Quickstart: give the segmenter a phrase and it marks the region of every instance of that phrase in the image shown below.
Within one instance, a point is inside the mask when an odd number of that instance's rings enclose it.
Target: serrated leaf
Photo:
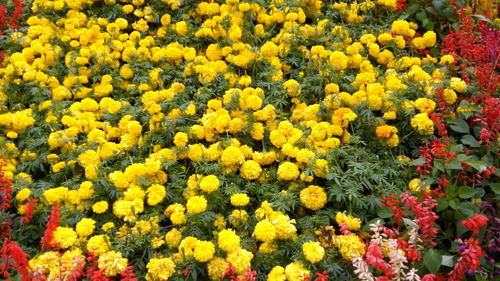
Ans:
[[[433,249],[428,249],[424,255],[423,260],[423,261],[427,269],[432,273],[437,273],[442,263],[442,256],[437,250]]]

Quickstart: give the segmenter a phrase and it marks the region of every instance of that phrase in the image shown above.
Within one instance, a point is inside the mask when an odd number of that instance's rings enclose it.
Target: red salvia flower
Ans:
[[[453,270],[448,273],[447,276],[449,281],[459,281],[464,279],[465,273],[469,270],[475,270],[479,267],[480,263],[480,258],[484,253],[479,245],[479,240],[471,237],[465,243],[466,249],[460,253],[460,257],[454,266]]]
[[[120,276],[123,278],[119,280],[122,281],[138,281],[138,279],[135,274],[133,270],[135,268],[132,266],[128,266],[125,270],[120,273]]]
[[[22,249],[15,241],[10,241],[8,237],[4,241],[2,249],[0,251],[0,260],[4,261],[0,265],[0,274],[5,278],[9,277],[9,269],[15,269],[21,276],[21,281],[30,281],[29,270],[28,255]]]
[[[52,247],[54,247],[53,243],[52,245],[53,233],[55,230],[59,225],[59,218],[60,214],[59,212],[60,210],[56,203],[52,207],[52,211],[48,218],[49,218],[49,220],[46,225],[46,229],[42,238],[42,250]]]
[[[482,215],[473,215],[470,219],[462,221],[461,225],[468,229],[472,230],[472,235],[474,235],[478,234],[479,230],[479,228],[486,226],[488,222],[488,218],[485,216],[481,214]]]
[[[367,248],[366,255],[366,263],[373,266],[376,269],[380,270],[386,277],[390,279],[392,276],[392,270],[391,265],[384,261],[384,257],[381,248],[377,245],[371,242]]]
[[[38,201],[37,199],[28,199],[28,203],[26,205],[25,209],[25,213],[23,217],[20,221],[24,223],[28,223],[31,221],[31,217],[32,217],[35,205]]]
[[[438,205],[436,200],[427,194],[423,194],[423,201],[419,202],[418,197],[409,195],[409,191],[401,195],[401,201],[404,205],[404,208],[408,209],[415,214],[415,221],[419,227],[421,233],[421,237],[425,243],[428,243],[434,246],[437,244],[433,240],[437,234],[438,230],[435,226],[435,222],[439,217],[432,209]]]

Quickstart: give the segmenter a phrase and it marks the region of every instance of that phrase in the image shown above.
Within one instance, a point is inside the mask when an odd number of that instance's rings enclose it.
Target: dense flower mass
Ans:
[[[426,6],[406,0],[355,1],[337,2],[317,0],[217,0],[211,1],[145,0],[32,0],[24,11],[22,0],[0,5],[0,157],[5,160],[0,171],[0,228],[3,244],[0,260],[0,276],[16,268],[26,280],[180,280],[272,280],[280,281],[327,280],[391,280],[438,280],[450,275],[455,281],[467,271],[465,261],[474,261],[471,270],[478,270],[481,256],[493,264],[474,237],[491,222],[476,203],[498,192],[495,181],[499,132],[496,96],[478,96],[477,92],[497,90],[498,70],[498,29],[480,27],[467,33],[451,33],[473,45],[486,44],[477,60],[490,72],[466,70],[473,61],[473,52],[450,46],[439,56],[443,29],[456,27],[434,28],[433,17],[452,18],[455,5],[434,1]],[[446,241],[447,249],[433,250],[439,227],[437,212],[459,211],[460,224],[443,223],[440,228],[463,234],[465,228],[473,231],[471,238]],[[443,256],[460,255],[459,262],[449,274],[424,260]],[[11,254],[29,248],[30,259]],[[12,237],[26,243],[20,248],[11,243]],[[467,250],[454,250],[466,239]],[[477,85],[472,74],[484,85]],[[404,225],[409,233],[401,234]]]

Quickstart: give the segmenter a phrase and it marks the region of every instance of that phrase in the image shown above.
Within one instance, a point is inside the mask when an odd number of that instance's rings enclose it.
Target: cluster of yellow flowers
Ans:
[[[146,280],[167,280],[179,269],[177,265],[193,261],[202,264],[210,278],[217,281],[231,263],[240,277],[250,268],[255,255],[281,255],[284,242],[295,243],[301,237],[322,228],[313,239],[306,239],[301,248],[304,258],[281,264],[279,257],[268,274],[269,280],[299,280],[311,273],[310,266],[332,257],[334,251],[347,260],[364,255],[364,246],[357,234],[335,235],[334,225],[358,232],[362,222],[330,204],[332,195],[326,183],[329,173],[335,173],[329,151],[349,143],[364,110],[377,119],[369,134],[388,150],[399,146],[401,129],[423,136],[434,134],[434,124],[428,115],[435,109],[438,89],[446,103],[454,104],[458,95],[467,91],[467,83],[450,75],[445,68],[455,60],[449,54],[441,57],[411,55],[407,50],[425,50],[436,45],[436,34],[431,30],[418,37],[417,23],[398,20],[371,29],[359,24],[370,20],[369,14],[396,10],[395,0],[328,3],[320,0],[226,1],[63,0],[48,1],[34,0],[31,9],[35,14],[27,19],[28,30],[11,33],[9,40],[23,49],[9,54],[0,66],[2,154],[7,161],[6,176],[16,181],[18,211],[23,214],[27,198],[37,198],[47,207],[56,203],[66,213],[88,216],[72,223],[65,221],[55,230],[53,241],[62,251],[46,251],[29,261],[33,270],[53,279],[63,266],[68,273],[90,253],[98,257],[98,264],[106,276],[115,276],[127,267],[129,259],[117,250],[117,245],[129,245],[143,236],[155,252],[144,268]],[[298,219],[326,209],[337,214],[334,221],[308,230],[297,227]],[[23,102],[16,90],[27,85],[37,90],[34,101]],[[31,175],[24,164],[35,159],[44,165],[44,171]],[[298,203],[281,207],[272,203],[280,196],[294,198]],[[39,138],[44,143],[31,145],[18,135]],[[331,13],[350,24],[343,25],[328,18]],[[408,128],[400,128],[405,116],[410,116]],[[97,17],[102,6],[110,16]],[[410,189],[420,190],[419,182],[411,182]],[[48,179],[52,185],[39,185]]]

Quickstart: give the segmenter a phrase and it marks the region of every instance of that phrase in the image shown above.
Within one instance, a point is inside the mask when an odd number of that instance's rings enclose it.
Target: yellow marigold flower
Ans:
[[[467,89],[467,85],[466,82],[461,79],[457,77],[452,77],[450,80],[450,85],[452,89],[460,93],[464,93]]]
[[[358,218],[356,218],[346,214],[345,212],[337,212],[335,220],[340,225],[345,223],[347,226],[349,230],[351,230],[355,231],[360,229],[361,225],[361,220]]]
[[[106,201],[98,201],[100,202],[96,202],[92,207],[93,212],[97,214],[101,214],[107,211],[108,207],[108,202]]]
[[[53,235],[52,243],[56,243],[59,247],[63,249],[68,248],[74,245],[77,241],[77,235],[75,231],[71,228],[58,226],[54,232]]]
[[[289,264],[285,267],[285,273],[287,280],[294,281],[299,281],[304,280],[305,275],[306,276],[310,276],[310,271],[305,268],[304,268],[303,264],[302,264],[298,262],[294,262]]]
[[[246,179],[251,180],[257,179],[260,175],[262,171],[262,169],[259,163],[253,160],[248,160],[243,163],[243,164],[240,169],[241,175],[241,177]]]
[[[171,214],[170,218],[171,222],[175,225],[179,225],[184,223],[188,220],[187,219],[184,212],[175,212]]]
[[[101,229],[106,232],[111,229],[115,227],[114,223],[112,222],[108,222],[106,223],[103,225],[102,225]]]
[[[186,207],[188,212],[190,213],[197,214],[205,211],[207,207],[207,200],[202,196],[192,196],[187,202]]]
[[[209,175],[204,177],[203,178],[199,184],[201,190],[208,193],[211,193],[215,191],[219,188],[220,184],[219,179],[214,175]]]
[[[228,267],[228,264],[225,259],[224,259],[220,257],[213,257],[207,265],[209,277],[213,280],[220,280],[220,278]]]
[[[95,228],[95,220],[88,218],[83,218],[77,223],[75,228],[78,235],[78,236],[82,236],[84,237],[88,236],[92,234]]]
[[[128,64],[126,64],[121,67],[119,72],[121,77],[124,79],[128,80],[132,78],[133,78],[134,74],[133,70],[132,70]]]
[[[243,154],[239,148],[232,146],[230,146],[224,150],[221,156],[221,161],[222,165],[227,167],[234,166],[238,166],[244,163],[245,159],[245,158]]]
[[[240,237],[236,234],[234,230],[230,229],[227,229],[220,231],[218,235],[218,247],[223,250],[229,253],[234,251],[240,248]]]
[[[108,251],[109,247],[108,241],[109,237],[106,235],[95,235],[90,238],[87,243],[87,251],[91,252],[93,255],[98,256],[107,251]]]
[[[443,92],[442,96],[444,101],[448,104],[454,104],[457,98],[457,96],[456,92],[450,89],[444,89]]]
[[[279,51],[278,47],[275,43],[268,41],[261,47],[261,53],[264,57],[269,58],[277,56],[277,55]]]
[[[174,142],[175,146],[180,147],[181,147],[185,146],[188,142],[188,137],[186,133],[182,132],[177,132],[174,137]]]
[[[302,249],[305,259],[314,264],[322,260],[325,254],[325,250],[324,249],[319,242],[309,241],[302,245]]]
[[[276,236],[276,233],[274,225],[267,219],[266,219],[259,221],[256,225],[254,231],[252,235],[258,240],[264,242],[270,242],[274,240]]]
[[[205,241],[197,240],[193,255],[197,262],[206,262],[210,260],[213,256],[215,252],[215,248],[214,244],[210,241]]]
[[[392,135],[397,133],[398,131],[398,129],[396,127],[388,125],[380,125],[382,126],[377,126],[376,131],[377,138],[378,137],[384,139],[389,139]]]
[[[122,7],[122,11],[127,14],[129,14],[133,12],[134,10],[134,6],[129,4],[126,5],[125,5]]]
[[[268,281],[286,281],[285,269],[281,266],[275,266],[268,275]]]
[[[174,228],[165,234],[165,240],[168,245],[172,247],[178,247],[182,238],[182,233],[176,228]]]
[[[326,205],[327,201],[327,195],[323,188],[319,186],[313,185],[311,185],[306,188],[300,191],[300,200],[303,205],[307,208],[313,210],[318,210],[322,208]]]
[[[249,202],[249,198],[250,199],[247,194],[238,193],[231,196],[230,201],[233,206],[240,207],[246,206]]]
[[[180,21],[175,24],[175,30],[178,35],[183,36],[187,34],[188,30],[188,26],[186,22],[184,21]]]
[[[128,264],[127,258],[123,258],[120,252],[113,251],[109,251],[99,256],[98,263],[98,268],[104,271],[104,275],[109,277],[114,276],[120,273],[125,270]]]
[[[391,42],[393,38],[391,34],[389,33],[383,33],[379,35],[377,39],[380,44],[385,45]]]
[[[335,71],[338,71],[343,70],[347,68],[348,59],[346,55],[342,52],[338,51],[333,51],[329,58],[329,65],[333,67]]]
[[[434,124],[432,120],[428,117],[427,113],[419,113],[412,118],[411,122],[411,126],[416,129],[421,133],[425,135],[429,135],[433,134],[434,130]]]
[[[56,188],[52,188],[45,191],[44,190],[43,196],[47,201],[50,205],[62,203],[61,202],[66,199],[68,192],[69,191],[67,187],[58,187]]]
[[[247,222],[249,217],[247,212],[244,210],[243,210],[236,209],[232,211],[228,218],[229,218],[229,220],[233,226],[238,227],[243,223],[245,223]]]
[[[226,260],[231,262],[235,268],[238,274],[242,274],[246,272],[251,266],[251,261],[253,257],[252,253],[244,249],[239,248],[234,251],[228,253]]]
[[[434,110],[436,106],[436,103],[432,100],[425,98],[419,98],[413,102],[416,109],[423,113],[423,112],[428,113]]]
[[[18,137],[18,133],[16,132],[10,131],[5,135],[10,139],[17,139]]]
[[[164,186],[162,185],[157,184],[153,184],[148,188],[146,192],[148,196],[147,202],[149,206],[154,206],[160,203],[165,198],[166,194],[166,190]]]
[[[16,200],[19,202],[22,202],[29,198],[29,197],[31,194],[31,190],[27,188],[24,188],[18,192],[16,196]]]
[[[148,262],[147,267],[148,272],[146,276],[146,280],[151,281],[157,281],[168,280],[172,276],[175,271],[175,263],[169,258],[153,258]]]
[[[414,30],[410,28],[410,24],[407,21],[403,20],[397,20],[393,22],[391,28],[391,32],[392,32],[399,35],[407,36],[411,38],[415,35],[415,30]]]
[[[297,165],[291,162],[286,161],[286,162],[281,163],[278,168],[277,174],[279,180],[288,180],[288,181],[292,180],[297,179],[300,173]]]
[[[253,95],[248,96],[246,100],[246,106],[250,109],[254,111],[259,110],[262,105],[263,102],[261,98],[257,95],[251,94]]]
[[[454,62],[454,57],[451,55],[443,55],[440,60],[440,63],[443,64],[453,64]]]
[[[365,246],[357,235],[352,234],[350,235],[340,235],[336,236],[336,243],[344,259],[349,260],[349,261],[353,259],[358,257],[362,257],[365,253]]]
[[[433,47],[436,43],[436,33],[433,31],[429,31],[425,32],[422,38],[424,39],[425,45],[427,47]]]

